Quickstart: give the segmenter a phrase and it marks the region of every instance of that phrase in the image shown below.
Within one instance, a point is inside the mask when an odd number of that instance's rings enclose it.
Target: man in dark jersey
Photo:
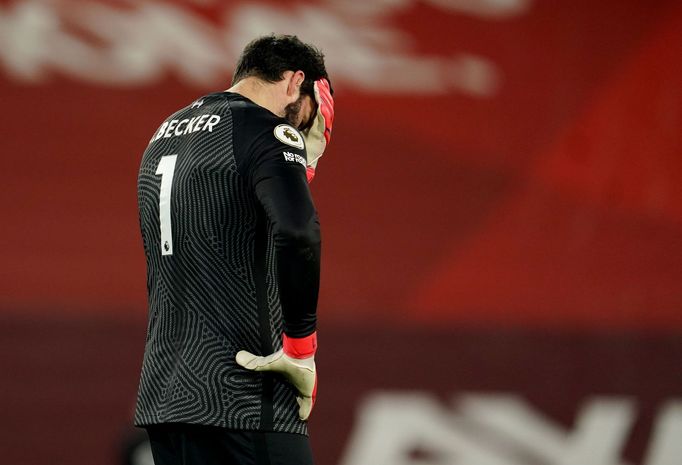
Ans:
[[[145,351],[134,424],[147,428],[155,464],[312,465],[306,422],[315,400],[316,311],[320,268],[320,238],[319,223],[308,184],[329,140],[333,118],[333,100],[322,53],[294,36],[269,36],[254,40],[243,49],[230,90],[203,96],[167,118],[153,135],[142,159],[138,180],[139,217],[146,259],[149,314]]]

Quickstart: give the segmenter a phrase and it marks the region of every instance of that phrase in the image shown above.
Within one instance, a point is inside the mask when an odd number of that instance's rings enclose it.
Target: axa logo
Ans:
[[[554,420],[518,396],[509,394],[489,395],[464,395],[455,397],[454,408],[447,406],[430,394],[417,392],[380,392],[369,396],[361,406],[355,427],[340,465],[424,465],[428,464],[451,465],[631,465],[621,457],[637,416],[636,401],[627,397],[596,397],[586,399],[579,408],[573,426],[569,427]],[[642,465],[678,465],[682,463],[682,399],[672,399],[661,405],[656,418]]]

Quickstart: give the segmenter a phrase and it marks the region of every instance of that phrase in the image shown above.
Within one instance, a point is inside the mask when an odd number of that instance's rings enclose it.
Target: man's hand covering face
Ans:
[[[315,81],[314,86],[315,99],[318,107],[312,126],[303,132],[304,137],[306,141],[307,153],[307,178],[309,183],[313,179],[318,161],[323,154],[330,141],[334,116],[334,102],[331,92],[329,83],[325,78]]]

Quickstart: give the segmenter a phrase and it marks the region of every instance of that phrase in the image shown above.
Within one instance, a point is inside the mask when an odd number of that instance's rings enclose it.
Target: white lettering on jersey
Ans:
[[[153,137],[150,143],[158,140],[161,138],[169,138],[175,136],[180,136],[189,134],[195,132],[200,132],[205,131],[212,132],[215,126],[220,122],[221,118],[219,115],[205,114],[189,119],[181,119],[183,120],[174,119],[163,123]]]
[[[210,115],[210,116],[203,129],[204,130],[208,129],[209,132],[212,132],[213,128],[220,120],[220,116],[216,115]]]
[[[285,151],[283,154],[286,161],[294,161],[306,166],[306,162],[305,158],[297,154]]]
[[[202,130],[202,126],[209,115],[205,114],[203,115],[201,115],[201,116],[197,122],[193,131],[193,132],[197,132],[201,130]]]
[[[188,124],[186,129],[183,134],[188,134],[192,132],[193,131],[193,127],[198,117],[195,117],[191,118]]]
[[[189,119],[182,119],[177,125],[175,131],[175,136],[180,136],[184,133],[182,133],[181,125],[184,123],[188,123],[189,121]]]
[[[172,136],[172,132],[174,131],[175,127],[178,122],[178,120],[171,120],[167,128],[167,130],[165,133],[164,138],[168,138]]]

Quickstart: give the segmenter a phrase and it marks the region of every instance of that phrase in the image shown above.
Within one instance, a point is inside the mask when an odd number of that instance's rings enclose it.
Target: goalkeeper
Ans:
[[[334,115],[332,91],[321,51],[293,36],[268,36],[258,38],[247,45],[237,63],[231,89],[200,97],[164,120],[154,133],[143,155],[138,178],[138,207],[147,266],[148,328],[134,424],[148,429],[155,465],[223,464],[246,465],[307,465],[313,463],[306,425],[315,401],[317,381],[314,357],[317,348],[316,315],[320,267],[320,235],[318,219],[308,185],[329,142]]]

